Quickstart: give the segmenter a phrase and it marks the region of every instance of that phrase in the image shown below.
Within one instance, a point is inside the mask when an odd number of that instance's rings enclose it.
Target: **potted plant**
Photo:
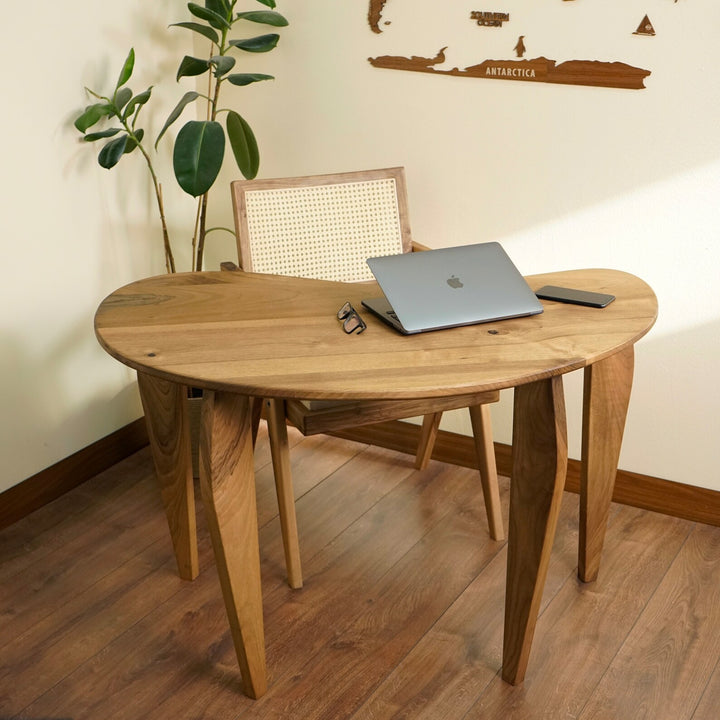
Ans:
[[[185,93],[169,115],[152,148],[147,148],[144,129],[139,125],[140,115],[152,98],[152,86],[135,95],[128,85],[135,66],[135,52],[130,49],[111,94],[105,96],[85,88],[96,101],[85,109],[74,123],[86,142],[103,143],[98,155],[99,165],[110,170],[126,155],[139,152],[145,161],[151,180],[159,215],[166,269],[170,274],[176,271],[175,259],[168,229],[161,185],[154,166],[152,152],[187,107],[198,102],[204,103],[203,118],[186,121],[174,139],[173,156],[174,176],[182,189],[197,200],[196,220],[192,236],[192,270],[202,270],[206,236],[211,230],[224,228],[207,228],[208,196],[224,162],[228,142],[240,172],[247,179],[255,178],[259,167],[259,151],[255,136],[248,122],[237,111],[220,107],[221,86],[226,82],[236,86],[245,86],[273,79],[272,75],[236,71],[236,53],[267,53],[277,46],[280,37],[275,31],[247,38],[232,38],[235,26],[253,24],[282,28],[289,23],[276,9],[276,0],[255,0],[268,9],[236,11],[238,0],[205,0],[203,5],[191,2],[187,6],[192,19],[170,25],[197,34],[210,42],[207,57],[201,58],[186,55],[179,63],[176,80],[207,75],[207,95],[194,89]],[[198,476],[198,441],[201,392],[191,390],[189,406],[194,476]],[[110,126],[97,129],[99,123]]]
[[[175,178],[182,189],[197,200],[196,220],[192,237],[192,270],[202,270],[206,236],[212,229],[207,228],[208,194],[222,167],[228,142],[240,172],[248,179],[255,178],[259,167],[259,151],[255,136],[248,122],[237,111],[219,106],[221,87],[225,82],[242,87],[274,78],[269,74],[236,71],[236,53],[264,53],[275,49],[280,37],[275,31],[248,38],[233,38],[234,26],[254,24],[280,28],[288,25],[288,21],[276,10],[276,0],[255,0],[268,9],[236,11],[238,0],[205,0],[203,5],[191,2],[187,6],[192,19],[170,25],[199,35],[209,41],[208,57],[201,58],[185,55],[179,65],[175,80],[207,74],[207,94],[194,90],[186,92],[169,115],[152,148],[147,149],[144,129],[138,125],[141,113],[151,99],[152,86],[135,95],[128,85],[135,66],[135,52],[130,50],[112,92],[106,96],[85,88],[96,101],[85,109],[74,123],[86,142],[103,142],[97,160],[103,168],[111,169],[126,155],[138,152],[144,159],[150,175],[160,220],[166,268],[168,272],[176,272],[175,259],[168,231],[161,184],[155,170],[152,154],[167,131],[180,117],[187,106],[204,102],[203,119],[188,120],[175,136],[173,151],[173,167]],[[110,127],[95,128],[101,122]]]

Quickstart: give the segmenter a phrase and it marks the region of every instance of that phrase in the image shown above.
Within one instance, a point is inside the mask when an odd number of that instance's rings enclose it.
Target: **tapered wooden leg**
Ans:
[[[276,488],[282,537],[289,585],[296,589],[301,588],[303,584],[294,496],[293,489],[286,421],[285,402],[280,399],[269,399],[268,404],[268,431]]]
[[[263,405],[264,399],[260,397],[253,397],[251,403],[252,401],[252,437],[253,447],[255,447],[260,422],[262,414]]]
[[[264,635],[252,438],[252,412],[250,398],[229,393],[205,391],[203,397],[200,455],[200,483],[223,596],[246,694],[256,699],[266,691],[266,673]]]
[[[504,539],[504,533],[495,455],[493,440],[490,407],[486,404],[469,407],[470,416],[477,455],[490,536],[495,540],[500,541]]]
[[[512,684],[518,684],[524,679],[549,562],[564,485],[567,465],[567,438],[562,379],[558,376],[514,388],[513,473],[511,481],[510,512],[502,678]]]
[[[199,573],[196,525],[189,424],[187,410],[187,387],[139,372],[138,381],[156,473],[167,518],[180,577],[192,581]]]
[[[582,458],[580,494],[580,520],[578,574],[582,581],[589,582],[597,578],[615,480],[633,378],[634,362],[633,346],[615,354],[586,368],[584,379]]]
[[[443,413],[439,412],[429,414],[424,416],[418,448],[416,453],[415,466],[417,469],[421,470],[426,468],[431,458]]]

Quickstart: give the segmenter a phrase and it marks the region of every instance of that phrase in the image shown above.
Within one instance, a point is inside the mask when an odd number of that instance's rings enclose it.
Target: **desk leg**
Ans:
[[[138,372],[138,381],[154,463],[168,522],[180,577],[192,581],[199,573],[195,509],[189,427],[187,411],[187,391],[185,386]]]
[[[502,678],[513,685],[521,683],[524,678],[546,577],[564,486],[567,464],[567,436],[562,377],[558,376],[517,387],[514,392],[513,467],[510,491],[510,513],[508,539],[508,554]]]
[[[630,347],[586,368],[584,380],[582,454],[580,496],[580,526],[578,574],[582,581],[589,582],[597,578],[611,500],[613,492],[632,383],[634,364],[634,347]]]
[[[250,398],[230,393],[204,391],[200,453],[200,484],[225,605],[246,694],[256,699],[266,692],[266,676],[263,619],[252,437],[252,407]]]

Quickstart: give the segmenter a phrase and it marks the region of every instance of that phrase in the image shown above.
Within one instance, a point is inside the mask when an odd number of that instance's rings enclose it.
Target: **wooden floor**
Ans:
[[[720,713],[720,529],[613,505],[600,579],[585,587],[576,578],[578,497],[566,493],[526,682],[520,687],[507,686],[500,678],[506,546],[489,540],[478,479],[475,472],[434,462],[423,472],[414,471],[408,456],[333,438],[292,436],[298,510],[306,585],[300,592],[286,587],[267,441],[261,431],[256,457],[269,681],[269,692],[255,702],[240,694],[239,676],[200,505],[200,577],[191,584],[178,579],[147,449],[130,458],[0,534],[0,718],[196,720],[351,718],[586,719],[718,720]],[[500,480],[507,519],[508,480]]]

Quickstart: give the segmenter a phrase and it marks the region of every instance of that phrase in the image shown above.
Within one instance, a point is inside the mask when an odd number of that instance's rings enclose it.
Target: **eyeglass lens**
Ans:
[[[344,319],[343,328],[346,333],[361,332],[367,327],[364,322],[357,313],[354,311]]]
[[[337,313],[338,319],[343,320],[343,330],[348,334],[356,332],[359,334],[366,329],[366,324],[354,308],[349,302],[346,302]]]
[[[352,306],[349,302],[345,302],[337,313],[338,319],[344,319],[352,312],[354,312],[354,308]]]

